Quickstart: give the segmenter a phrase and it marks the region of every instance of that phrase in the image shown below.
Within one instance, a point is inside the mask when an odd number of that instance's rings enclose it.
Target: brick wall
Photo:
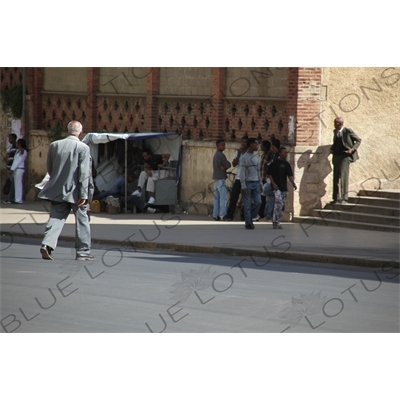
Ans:
[[[217,137],[225,138],[234,150],[243,135],[256,137],[260,140],[277,137],[284,143],[291,143],[288,131],[288,116],[285,97],[288,93],[287,76],[290,70],[285,68],[250,67],[248,68],[88,68],[70,69],[48,68],[28,68],[27,73],[30,129],[43,129],[48,131],[58,127],[64,131],[68,122],[73,119],[78,119],[83,123],[84,131],[113,132],[138,132],[151,131],[180,132],[189,145],[195,141],[214,142]]]
[[[289,142],[287,128],[288,124],[285,107],[285,90],[287,69],[255,68],[63,68],[28,68],[28,86],[32,110],[31,129],[51,129],[57,126],[65,127],[69,120],[76,118],[81,119],[85,126],[85,131],[132,132],[154,131],[177,132],[181,133],[185,139],[200,140],[213,140],[219,136],[231,141],[239,140],[245,134],[263,139],[270,139],[273,135],[285,142]],[[252,88],[246,90],[250,81]],[[247,92],[243,96],[244,88]]]
[[[320,121],[319,116],[321,109],[321,86],[322,72],[321,68],[289,68],[288,73],[287,106],[287,115],[295,117],[295,131],[296,135],[295,140],[296,145],[303,145],[318,146],[320,139]]]
[[[289,68],[288,75],[287,104],[287,112],[289,123],[289,137],[293,137],[294,146],[291,150],[291,161],[298,190],[294,192],[290,189],[288,198],[288,202],[294,215],[308,215],[311,209],[321,205],[321,198],[326,187],[325,179],[330,167],[323,159],[324,151],[320,148],[321,126],[319,115],[321,111],[321,86],[322,72],[321,68]]]

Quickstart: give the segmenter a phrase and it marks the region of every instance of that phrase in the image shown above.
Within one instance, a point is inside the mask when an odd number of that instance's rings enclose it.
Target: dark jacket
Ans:
[[[358,151],[357,150],[361,143],[361,139],[353,130],[349,128],[343,127],[342,133],[342,137],[341,137],[343,145],[347,151],[351,149],[356,150],[349,156],[350,158],[350,162],[353,162],[359,159]],[[335,142],[336,137],[337,133],[335,129],[334,132],[333,143]],[[332,144],[331,149],[332,150],[333,150],[333,146]]]

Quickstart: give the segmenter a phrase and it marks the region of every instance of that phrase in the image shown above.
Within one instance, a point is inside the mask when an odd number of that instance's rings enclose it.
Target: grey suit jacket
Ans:
[[[50,176],[50,180],[39,194],[39,198],[56,202],[65,202],[77,204],[79,199],[89,199],[92,182],[91,171],[91,160],[89,147],[83,143],[76,137],[70,135],[67,138],[53,142],[50,146],[47,158],[47,169]]]

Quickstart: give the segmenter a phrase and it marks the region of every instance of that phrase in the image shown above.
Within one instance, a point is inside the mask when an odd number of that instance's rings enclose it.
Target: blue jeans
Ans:
[[[225,178],[220,180],[214,180],[214,200],[213,213],[213,217],[224,217],[226,214],[226,201],[227,193],[226,182]]]
[[[261,187],[259,181],[247,181],[245,182],[247,190],[246,194],[242,195],[243,204],[245,221],[246,225],[252,225],[252,219],[256,217],[260,207],[261,203]]]
[[[104,191],[99,193],[98,194],[93,196],[93,200],[101,200],[107,197],[112,195],[116,197],[118,195],[114,193],[112,193],[109,189],[108,191]]]

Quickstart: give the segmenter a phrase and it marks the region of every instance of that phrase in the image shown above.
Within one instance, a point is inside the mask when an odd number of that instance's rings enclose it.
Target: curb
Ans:
[[[134,249],[155,250],[171,250],[184,253],[211,254],[222,255],[234,257],[255,257],[263,259],[268,259],[267,263],[272,259],[280,259],[307,262],[335,264],[345,266],[352,266],[368,268],[383,268],[390,265],[391,269],[400,269],[400,260],[367,259],[358,257],[339,256],[316,253],[291,252],[285,251],[286,252],[268,251],[266,248],[265,251],[232,248],[210,247],[169,243],[137,242],[130,241],[128,245],[125,240],[123,241],[102,239],[92,239],[92,244],[103,244],[122,247],[129,247]],[[2,232],[2,235],[7,234],[11,236],[28,238],[26,234],[18,233]],[[60,236],[59,241],[75,242],[75,238],[68,236]],[[44,234],[30,234],[29,237],[42,239]]]

